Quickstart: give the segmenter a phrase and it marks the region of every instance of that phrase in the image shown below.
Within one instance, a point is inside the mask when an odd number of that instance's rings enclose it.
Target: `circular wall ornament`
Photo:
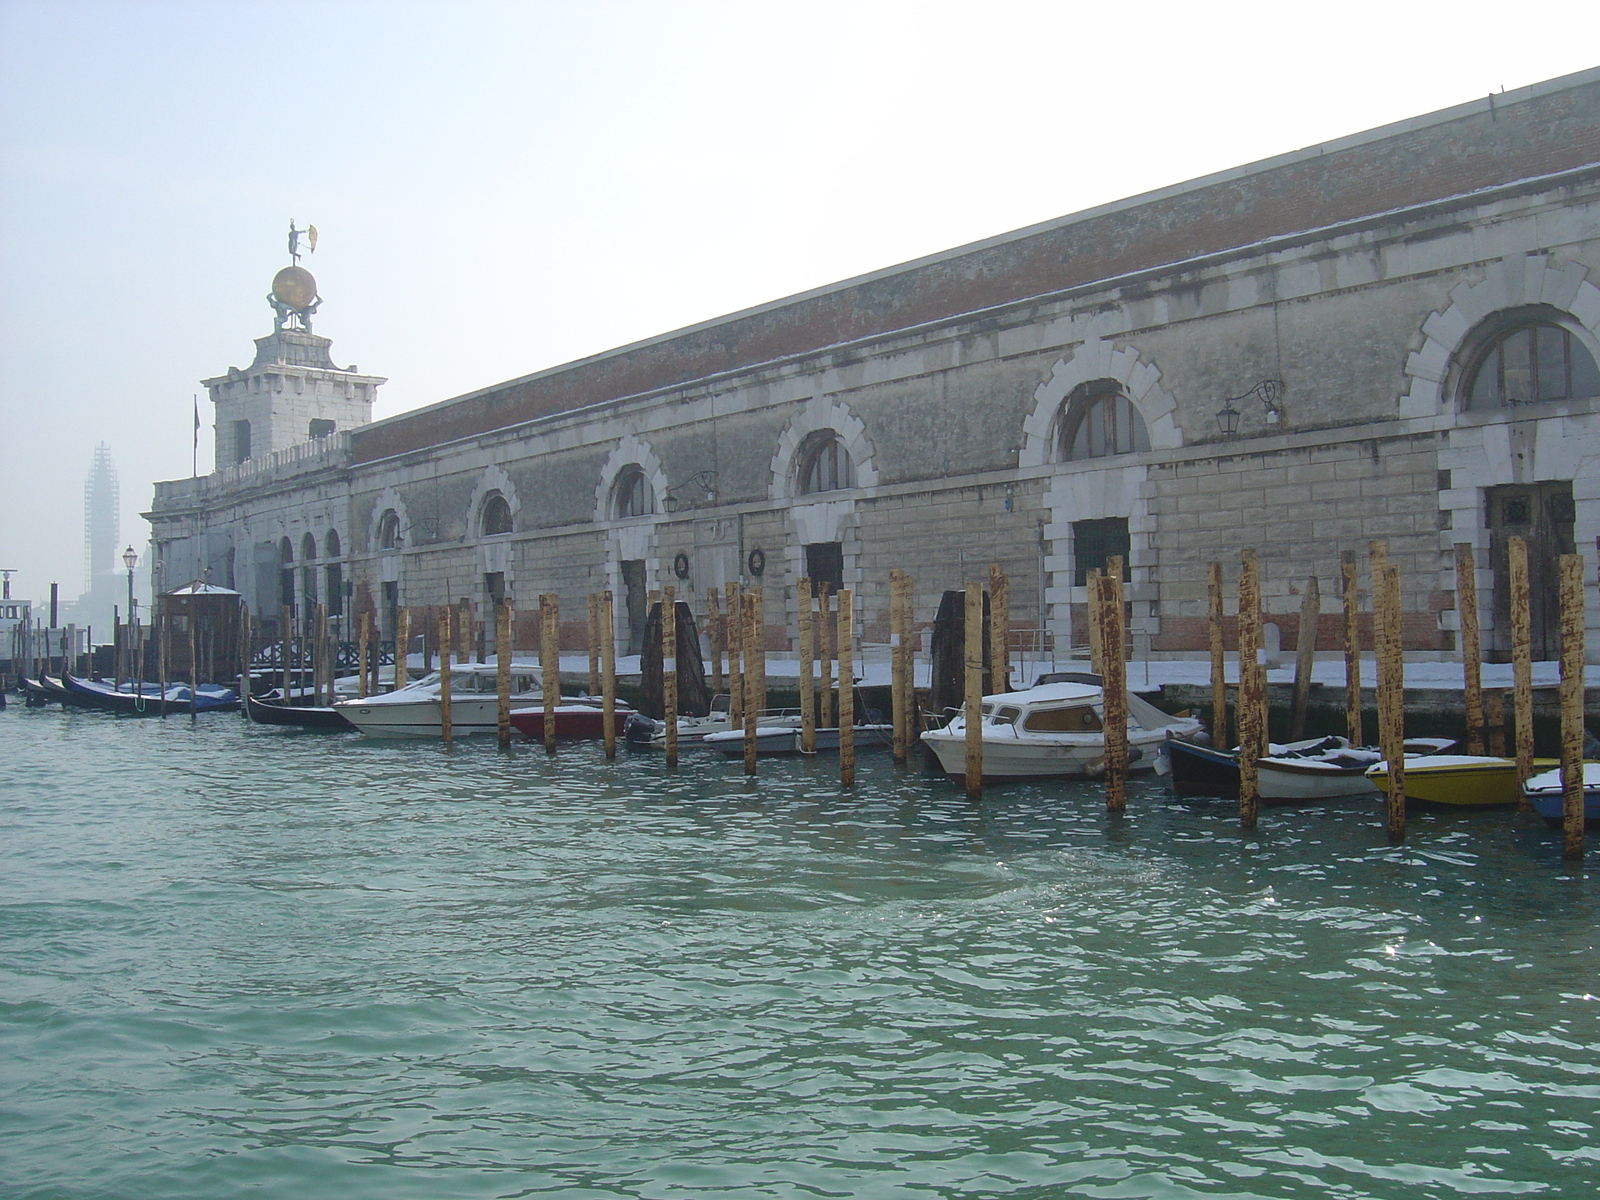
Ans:
[[[750,551],[747,560],[747,567],[750,575],[758,578],[763,575],[766,563],[766,557],[763,550],[756,548]]]
[[[681,551],[675,557],[673,561],[674,574],[678,579],[685,580],[689,578],[690,570],[690,564],[688,556]]]

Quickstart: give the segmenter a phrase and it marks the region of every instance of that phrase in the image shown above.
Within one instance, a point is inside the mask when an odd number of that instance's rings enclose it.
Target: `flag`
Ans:
[[[199,434],[201,426],[198,404],[197,394],[194,394],[194,421],[193,428],[194,448],[197,452]]]

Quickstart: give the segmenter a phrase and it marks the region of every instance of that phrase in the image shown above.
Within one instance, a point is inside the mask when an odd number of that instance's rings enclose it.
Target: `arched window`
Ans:
[[[286,535],[280,540],[279,551],[280,563],[286,565],[292,563],[294,559],[293,543]]]
[[[312,533],[308,532],[302,537],[301,552],[302,559],[307,561],[315,559],[317,555],[316,541]]]
[[[1138,411],[1113,381],[1103,380],[1082,385],[1073,392],[1064,407],[1057,454],[1061,461],[1078,461],[1114,455],[1148,451],[1150,447],[1147,430]]]
[[[336,530],[330,529],[325,537],[324,546],[326,556],[330,558],[339,558],[342,552],[340,538]]]
[[[379,550],[393,550],[401,548],[402,538],[398,513],[392,509],[384,512],[378,524],[377,542]]]
[[[495,536],[512,532],[512,516],[509,504],[503,494],[493,491],[484,502],[480,511],[480,536]]]
[[[1568,329],[1547,321],[1524,321],[1502,331],[1478,351],[1466,376],[1465,407],[1473,411],[1541,401],[1588,398],[1600,395],[1600,372],[1590,351]]]
[[[811,437],[803,447],[799,480],[799,490],[802,495],[852,488],[855,484],[853,464],[841,438],[830,430]]]
[[[653,491],[642,469],[636,465],[629,465],[619,472],[613,493],[614,501],[613,509],[616,519],[625,519],[653,514],[655,510],[655,500]]]

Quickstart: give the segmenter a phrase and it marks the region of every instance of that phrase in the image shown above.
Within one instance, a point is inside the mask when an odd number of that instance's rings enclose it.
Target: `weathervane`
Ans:
[[[305,230],[296,229],[295,220],[291,219],[288,235],[288,246],[292,261],[297,264],[300,257],[299,243],[301,238],[305,237],[308,253],[314,253],[317,243],[318,235],[315,225],[308,225]]]
[[[291,265],[280,270],[274,278],[267,300],[276,314],[275,331],[281,333],[292,317],[297,322],[299,329],[309,334],[311,330],[311,318],[321,303],[315,279],[309,271],[299,265],[301,239],[304,237],[308,253],[314,252],[318,238],[316,227],[310,224],[302,231],[291,218],[288,235],[288,247],[292,261]]]

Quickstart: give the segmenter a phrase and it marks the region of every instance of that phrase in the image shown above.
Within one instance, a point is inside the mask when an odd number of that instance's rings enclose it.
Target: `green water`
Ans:
[[[768,765],[750,782],[735,761],[697,756],[670,774],[657,757],[527,749],[365,741],[250,727],[233,717],[146,720],[14,707],[0,716],[0,1196],[43,1197],[1201,1197],[1595,1196],[1600,1175],[1600,991],[1595,875],[1563,870],[1552,833],[1511,813],[1414,814],[1406,846],[1385,844],[1375,802],[1266,813],[1259,833],[1243,837],[1227,804],[1176,802],[1150,781],[1135,783],[1127,816],[1110,819],[1092,786],[1008,786],[971,805],[944,779],[864,756],[855,792],[840,794],[831,760]]]

